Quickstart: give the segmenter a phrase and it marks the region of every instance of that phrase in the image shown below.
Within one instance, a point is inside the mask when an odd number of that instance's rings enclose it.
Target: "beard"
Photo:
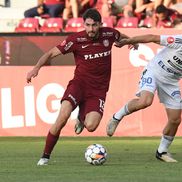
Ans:
[[[91,31],[93,32],[88,32],[88,36],[92,39],[93,39],[93,40],[98,38],[99,32],[100,31],[96,32]]]

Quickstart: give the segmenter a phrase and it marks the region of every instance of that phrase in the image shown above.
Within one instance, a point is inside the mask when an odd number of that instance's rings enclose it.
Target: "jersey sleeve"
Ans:
[[[72,52],[74,52],[75,45],[74,47],[75,43],[75,42],[72,36],[68,36],[65,40],[63,40],[60,44],[56,46],[61,52],[62,54],[66,54]]]
[[[182,48],[182,35],[161,35],[160,38],[160,44],[167,47],[176,49],[181,48]]]
[[[115,41],[116,42],[120,40],[120,35],[121,35],[119,31],[115,29],[113,29],[115,38],[114,42]]]

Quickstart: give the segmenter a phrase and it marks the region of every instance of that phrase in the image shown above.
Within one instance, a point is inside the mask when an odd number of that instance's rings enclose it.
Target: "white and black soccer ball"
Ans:
[[[101,165],[106,162],[107,154],[106,148],[103,145],[99,144],[93,144],[89,146],[88,146],[85,152],[85,158],[87,162],[93,165]]]

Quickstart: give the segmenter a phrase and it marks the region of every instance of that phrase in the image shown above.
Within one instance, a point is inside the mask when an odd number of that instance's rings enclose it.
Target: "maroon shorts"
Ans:
[[[81,82],[77,80],[71,80],[68,85],[61,101],[66,100],[70,101],[73,107],[73,111],[78,105],[79,107],[79,117],[81,121],[84,121],[85,119],[86,114],[92,111],[95,111],[101,114],[101,116],[103,115],[105,99],[106,97],[106,90],[98,90],[90,88],[88,88]]]

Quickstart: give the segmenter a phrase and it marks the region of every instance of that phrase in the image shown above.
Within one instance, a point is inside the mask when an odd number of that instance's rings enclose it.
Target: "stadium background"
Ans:
[[[72,54],[65,56],[61,56],[54,60],[51,66],[46,66],[41,69],[40,74],[31,84],[26,84],[26,74],[36,62],[39,57],[46,51],[63,40],[67,36],[63,34],[49,35],[17,35],[8,33],[10,34],[1,34],[0,41],[1,60],[0,73],[0,136],[45,136],[50,126],[55,120],[60,106],[59,102],[62,96],[68,82],[73,77],[74,65]],[[108,95],[105,106],[105,114],[98,129],[94,133],[90,133],[85,130],[80,136],[106,136],[105,130],[108,120],[116,110],[128,100],[133,97],[137,88],[138,79],[139,79],[141,71],[147,63],[162,47],[151,43],[152,44],[141,44],[138,51],[129,50],[127,46],[121,49],[113,47],[112,54],[112,73],[110,89]],[[137,112],[130,116],[126,117],[116,131],[115,136],[160,136],[166,121],[165,111],[156,96],[153,105],[148,109]],[[131,36],[149,33],[160,34],[180,34],[182,30],[172,29],[158,29],[129,29],[120,29],[121,32]],[[74,125],[78,110],[76,109],[73,113],[67,125],[64,129],[61,135],[66,136],[75,136],[74,129]],[[177,134],[178,136],[182,136],[182,128],[180,127]],[[8,52],[6,45],[8,40]],[[6,63],[8,57],[8,66]]]

